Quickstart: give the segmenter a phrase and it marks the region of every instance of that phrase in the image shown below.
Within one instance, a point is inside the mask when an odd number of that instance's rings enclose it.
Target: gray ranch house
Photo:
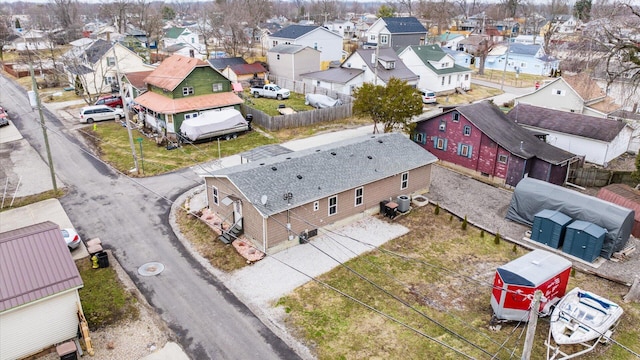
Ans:
[[[381,201],[393,199],[400,195],[410,196],[427,192],[430,184],[431,166],[438,159],[402,134],[391,133],[364,136],[304,150],[272,156],[213,172],[205,177],[208,207],[221,218],[233,223],[232,228],[241,228],[244,235],[257,248],[267,253],[272,253],[297,244],[300,238],[305,239],[317,234],[319,228],[366,213],[374,213],[379,210]]]

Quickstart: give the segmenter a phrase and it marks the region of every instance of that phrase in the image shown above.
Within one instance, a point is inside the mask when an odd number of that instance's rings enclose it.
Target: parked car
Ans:
[[[66,229],[61,229],[61,232],[69,249],[71,250],[75,249],[79,246],[81,242],[81,238],[80,237],[74,229],[70,228],[64,228]]]
[[[280,100],[286,99],[290,97],[290,90],[284,88],[280,88],[278,85],[272,84],[267,84],[260,87],[254,87],[250,88],[250,91],[253,96],[257,98],[258,97],[274,98]]]
[[[437,100],[435,92],[431,91],[432,90],[421,89],[420,91],[423,103],[428,104],[436,103],[438,101]]]
[[[106,105],[113,108],[122,108],[123,106],[123,102],[121,96],[113,95],[109,96],[107,96],[99,98],[95,103],[94,105]]]
[[[0,127],[7,126],[9,125],[9,122],[8,115],[5,110],[1,107],[0,108]]]
[[[120,119],[124,118],[124,111],[119,108],[112,108],[108,106],[104,105],[95,105],[91,106],[87,106],[80,109],[80,122],[85,123],[93,123],[94,121],[113,120]]]

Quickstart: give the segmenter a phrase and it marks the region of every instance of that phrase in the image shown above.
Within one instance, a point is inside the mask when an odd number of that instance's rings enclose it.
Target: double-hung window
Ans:
[[[337,202],[338,198],[337,195],[335,195],[328,198],[328,216],[331,216],[336,214],[337,212],[337,206],[338,206]]]
[[[219,201],[218,188],[214,186],[211,187],[213,203],[216,205],[219,205]]]
[[[409,174],[408,172],[405,172],[401,174],[401,190],[408,188]]]
[[[359,206],[363,204],[363,187],[360,187],[355,189],[355,202],[354,206]]]

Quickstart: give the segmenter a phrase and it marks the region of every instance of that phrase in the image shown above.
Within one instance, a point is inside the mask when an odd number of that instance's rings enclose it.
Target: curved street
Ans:
[[[133,179],[118,173],[85,151],[82,145],[55,115],[44,110],[56,175],[65,185],[58,183],[58,187],[66,186],[68,192],[60,201],[71,220],[84,238],[100,237],[105,247],[110,249],[150,304],[175,333],[190,359],[295,359],[300,357],[266,326],[216,278],[194,259],[177,239],[167,220],[172,201],[187,190],[202,183],[199,178],[190,168],[151,178]],[[47,158],[37,112],[31,110],[26,91],[4,77],[0,77],[0,86],[3,90],[0,102],[9,111],[16,126],[43,159]],[[152,261],[161,262],[166,268],[160,275],[153,277],[138,276],[137,267]]]

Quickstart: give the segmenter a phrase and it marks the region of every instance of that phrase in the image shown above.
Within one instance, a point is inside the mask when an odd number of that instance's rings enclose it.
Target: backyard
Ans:
[[[397,222],[409,228],[410,232],[319,277],[317,282],[310,282],[279,300],[276,305],[282,308],[291,331],[300,335],[301,341],[314,350],[319,359],[387,358],[458,359],[467,355],[473,358],[520,358],[527,324],[514,322],[503,324],[499,331],[488,329],[492,313],[490,302],[491,285],[496,268],[526,253],[525,249],[494,237],[470,226],[465,230],[460,220],[441,210],[437,216],[433,205],[412,210],[408,215],[398,218]],[[587,289],[621,304],[625,312],[612,338],[636,353],[640,351],[640,329],[636,326],[640,320],[640,303],[623,304],[621,298],[629,288],[596,277],[577,272],[570,277],[568,290],[577,286]],[[612,344],[600,346],[584,359],[631,359],[636,357],[621,346]],[[542,318],[538,324],[533,352],[533,359],[544,358],[545,349],[544,345],[549,327],[548,318]],[[440,345],[437,340],[448,344],[451,348]]]

